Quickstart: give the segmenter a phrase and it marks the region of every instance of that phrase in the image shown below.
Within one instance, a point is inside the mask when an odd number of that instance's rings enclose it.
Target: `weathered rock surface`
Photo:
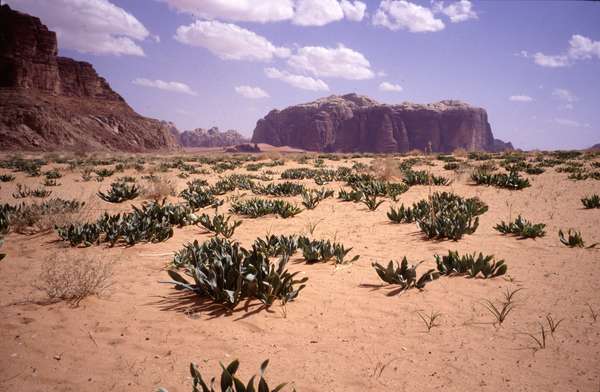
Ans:
[[[341,96],[332,96],[307,103],[289,107],[283,110],[273,110],[264,118],[258,121],[252,137],[253,143],[266,143],[276,146],[287,146],[316,151],[357,151],[387,153],[396,152],[406,152],[413,149],[428,150],[439,152],[450,152],[456,149],[495,151],[512,148],[511,144],[494,139],[487,117],[486,111],[459,101],[443,101],[426,105],[407,103],[396,105],[381,104],[367,97],[354,94],[348,94]]]
[[[225,147],[234,146],[240,144],[247,143],[248,139],[244,138],[240,133],[234,130],[229,130],[221,132],[218,127],[213,127],[207,130],[200,128],[180,133],[178,137],[178,140],[181,145],[185,147]]]
[[[0,9],[0,150],[14,149],[35,150],[101,149],[135,151],[170,148],[177,146],[170,124],[138,115],[96,72],[91,64],[57,56],[57,35],[47,29],[38,18],[12,10],[5,4]]]

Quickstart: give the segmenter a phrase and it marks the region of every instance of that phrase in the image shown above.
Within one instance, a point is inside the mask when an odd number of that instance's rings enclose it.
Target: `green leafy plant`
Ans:
[[[542,237],[546,234],[544,229],[546,225],[541,223],[535,224],[523,218],[520,214],[513,222],[506,223],[503,221],[493,228],[503,234],[512,234],[522,238],[531,238]]]
[[[286,182],[278,183],[277,184],[271,183],[265,186],[261,185],[257,185],[251,188],[253,192],[259,194],[277,196],[295,196],[306,192],[306,188],[301,184],[293,182],[287,181]]]
[[[484,278],[491,278],[503,275],[507,272],[507,266],[503,260],[495,261],[493,255],[484,256],[481,252],[477,256],[476,253],[459,256],[458,252],[450,250],[447,256],[434,255],[438,272],[443,275],[453,276],[460,275],[466,275],[472,278],[480,276]]]
[[[0,175],[0,182],[9,182],[13,181],[16,177],[14,175],[8,174],[4,174]]]
[[[435,270],[431,269],[426,272],[417,279],[417,274],[416,269],[422,262],[409,266],[407,258],[405,256],[400,263],[390,260],[386,268],[377,262],[372,264],[378,276],[385,282],[389,284],[399,285],[402,290],[407,290],[413,287],[422,290],[426,284],[436,279],[440,276]]]
[[[438,312],[434,312],[433,310],[428,314],[422,314],[421,312],[417,312],[418,315],[425,325],[428,333],[431,329],[440,325],[436,322],[442,315],[442,314]]]
[[[519,190],[530,186],[529,180],[525,178],[520,177],[518,171],[510,171],[509,174],[499,173],[494,174],[484,169],[477,169],[471,174],[471,179],[478,185],[490,185],[501,188],[505,188],[515,190]]]
[[[314,209],[321,201],[325,199],[333,196],[334,192],[333,190],[329,190],[322,188],[320,189],[311,189],[302,191],[301,195],[302,197],[302,205],[308,209]]]
[[[585,208],[588,209],[596,208],[600,208],[600,196],[596,194],[590,195],[592,196],[582,198],[581,201]]]
[[[43,188],[39,188],[31,190],[31,196],[39,198],[44,198],[48,197],[52,194],[52,190],[48,190],[42,187]]]
[[[23,198],[30,197],[32,192],[30,188],[24,185],[20,184],[16,184],[17,190],[16,192],[12,194],[13,198],[18,199]]]
[[[385,201],[383,200],[377,200],[377,196],[375,195],[370,195],[364,194],[362,199],[360,201],[367,206],[367,207],[370,211],[374,211]]]
[[[564,232],[560,229],[558,233],[560,242],[566,246],[573,248],[574,247],[585,248],[585,243],[582,237],[580,232],[569,228],[566,239]],[[593,248],[598,244],[596,243],[586,247],[589,248]]]
[[[229,209],[233,213],[246,216],[253,218],[271,214],[277,214],[283,218],[293,217],[302,211],[302,210],[286,201],[277,199],[268,199],[253,198],[245,200],[234,201]]]
[[[138,187],[134,184],[130,185],[124,182],[117,181],[112,183],[110,188],[106,194],[100,191],[98,192],[98,196],[103,200],[107,202],[114,203],[120,203],[129,200],[133,200],[139,195],[140,191]]]
[[[358,259],[358,255],[353,258],[349,261],[344,261],[345,257],[353,248],[346,249],[342,244],[332,242],[329,240],[312,240],[303,236],[298,238],[298,246],[302,251],[304,260],[310,264],[320,262],[326,262],[335,257],[336,264],[352,263]]]
[[[362,199],[363,195],[364,194],[360,191],[355,191],[353,190],[349,192],[342,189],[338,192],[338,199],[341,199],[342,201],[351,202],[358,202]]]
[[[414,171],[411,169],[404,171],[404,181],[408,186],[419,185],[441,185],[443,186],[448,185],[452,182],[449,179],[442,177],[434,175],[426,171]]]
[[[255,380],[256,376],[252,376],[246,384],[236,377],[236,373],[239,367],[239,360],[234,360],[226,367],[221,363],[222,373],[220,379],[220,392],[277,392],[281,390],[287,385],[286,383],[280,384],[273,389],[270,389],[264,376],[269,361],[267,360],[262,363],[260,369],[260,376],[258,382],[258,389],[255,388]],[[203,379],[197,365],[192,363],[190,366],[190,370],[193,386],[193,392],[218,392],[215,388],[215,378],[213,377],[208,386]],[[159,388],[158,392],[169,392],[163,388]]]
[[[221,214],[216,214],[211,218],[208,214],[203,214],[198,218],[198,223],[208,230],[208,231],[213,232],[217,235],[221,235],[226,238],[230,238],[234,233],[236,228],[240,226],[243,223],[240,221],[234,221],[229,225],[230,216],[226,217]]]
[[[539,323],[540,330],[539,335],[532,334],[530,333],[526,334],[533,339],[536,344],[535,350],[547,348],[546,347],[546,343],[547,337],[545,328],[543,324]]]
[[[217,200],[212,191],[208,188],[206,180],[197,179],[187,183],[187,188],[180,193],[180,197],[186,200],[189,206],[194,210],[212,205]]]
[[[296,252],[298,245],[298,237],[294,235],[287,236],[285,235],[279,235],[279,236],[271,234],[266,236],[265,238],[257,238],[254,242],[253,247],[264,253],[269,257],[278,256],[283,256],[287,258]]]

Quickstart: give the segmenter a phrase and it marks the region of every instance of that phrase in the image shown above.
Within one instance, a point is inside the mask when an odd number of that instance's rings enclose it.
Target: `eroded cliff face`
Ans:
[[[234,130],[220,131],[218,127],[213,127],[207,130],[199,128],[182,132],[178,137],[179,143],[185,147],[228,147],[240,144],[247,143],[248,139],[244,138],[240,133]]]
[[[299,148],[315,151],[358,151],[383,153],[404,152],[414,149],[450,152],[457,148],[492,151],[513,147],[500,141],[494,140],[485,109],[473,107],[459,101],[442,101],[437,103],[424,105],[405,103],[398,105],[381,104],[367,97],[351,94],[341,96],[332,96],[308,103],[289,107],[283,110],[273,110],[264,118],[259,120],[253,134],[252,142]]]
[[[91,64],[57,56],[57,34],[47,29],[38,18],[12,10],[8,5],[1,5],[0,10],[0,149],[51,150],[80,149],[101,149],[135,151],[172,148],[177,145],[170,126],[163,122],[141,116],[131,109],[120,95],[113,91],[105,79],[99,76]]]

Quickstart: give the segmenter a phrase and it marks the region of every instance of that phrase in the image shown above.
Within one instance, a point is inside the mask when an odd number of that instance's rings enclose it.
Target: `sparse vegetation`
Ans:
[[[414,287],[422,291],[426,284],[436,279],[440,276],[435,270],[430,269],[417,278],[416,268],[423,262],[418,263],[415,265],[409,265],[406,257],[404,257],[400,263],[391,260],[386,267],[385,267],[378,263],[373,263],[372,265],[380,278],[385,282],[389,284],[399,285],[402,291]]]
[[[493,228],[503,234],[511,234],[523,238],[532,238],[543,237],[545,234],[545,229],[544,231],[546,225],[541,223],[535,224],[523,218],[520,214],[513,222],[506,223],[503,221]]]
[[[478,256],[476,253],[459,256],[458,252],[450,250],[447,256],[434,255],[438,272],[443,275],[453,276],[462,275],[466,275],[472,278],[480,276],[484,278],[491,278],[503,275],[507,272],[507,266],[503,260],[495,261],[494,256],[490,255],[485,256],[480,252]]]
[[[102,200],[112,203],[120,203],[128,200],[132,200],[136,198],[139,194],[139,188],[134,184],[130,185],[124,182],[117,181],[112,183],[107,193],[100,192],[99,190],[98,195]]]
[[[567,238],[561,229],[558,233],[560,242],[564,245],[572,248],[574,247],[585,248],[585,243],[582,237],[580,232],[572,229],[568,229]],[[586,247],[589,248],[593,248],[597,245],[596,243]]]
[[[596,194],[590,195],[592,196],[582,198],[581,201],[585,208],[587,209],[600,208],[600,196]]]
[[[478,169],[472,173],[471,179],[478,185],[487,185],[514,190],[519,190],[530,186],[529,180],[525,178],[520,177],[517,171],[510,171],[509,174],[501,173],[492,173],[486,170]]]
[[[198,219],[198,223],[206,229],[211,232],[213,232],[217,235],[221,235],[226,238],[230,238],[234,233],[236,228],[240,226],[243,223],[240,221],[233,221],[230,225],[229,221],[231,217],[229,215],[226,219],[225,216],[221,214],[215,214],[212,218],[206,214],[202,214]]]

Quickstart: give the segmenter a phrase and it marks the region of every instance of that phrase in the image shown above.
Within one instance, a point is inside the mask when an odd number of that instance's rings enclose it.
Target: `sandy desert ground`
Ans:
[[[0,391],[154,391],[161,386],[171,391],[191,391],[189,363],[196,362],[206,379],[220,374],[219,362],[241,361],[239,374],[244,381],[257,372],[262,360],[271,359],[266,377],[272,385],[287,381],[298,391],[518,391],[600,391],[600,316],[600,264],[600,249],[570,248],[558,242],[558,229],[577,228],[587,243],[600,242],[600,209],[583,209],[580,198],[600,192],[599,180],[574,181],[550,167],[541,175],[524,175],[531,180],[531,187],[515,191],[471,184],[470,169],[459,172],[445,170],[435,155],[423,156],[414,169],[427,170],[454,180],[450,186],[413,186],[395,202],[388,199],[374,212],[362,205],[328,198],[315,207],[287,220],[271,215],[255,219],[244,218],[232,237],[246,247],[265,234],[306,234],[315,223],[314,238],[333,239],[353,248],[349,256],[361,255],[352,265],[304,264],[301,253],[294,254],[289,267],[310,279],[295,301],[262,309],[258,301],[244,302],[232,311],[158,282],[168,279],[166,270],[175,252],[192,240],[209,240],[213,235],[194,225],[176,229],[173,237],[164,242],[131,246],[72,248],[60,241],[54,231],[26,235],[9,232],[0,251],[8,255],[0,263]],[[427,197],[431,190],[448,190],[465,197],[477,196],[489,206],[476,232],[457,241],[426,240],[415,224],[392,224],[386,215],[391,205],[410,204]],[[423,291],[412,289],[395,295],[396,287],[382,283],[370,264],[406,258],[413,262],[426,261],[419,269],[435,268],[434,254],[445,254],[450,250],[491,254],[507,262],[508,274],[488,280],[445,276],[428,284]],[[104,295],[87,297],[76,307],[64,302],[49,303],[38,279],[44,262],[55,257],[72,258],[83,254],[114,263],[111,288]],[[132,169],[102,181],[82,182],[80,170],[69,170],[66,165],[51,163],[42,169],[59,168],[64,175],[50,197],[84,200],[90,216],[105,211],[127,211],[144,200],[140,198],[120,204],[105,203],[96,196],[97,190],[106,190],[114,178],[125,175],[142,176]],[[499,234],[493,227],[501,221],[515,218],[519,214],[534,222],[546,224],[546,237],[522,240]],[[192,178],[205,178],[214,184],[218,177],[236,173],[255,174],[268,170],[278,173],[292,167],[313,167],[312,159],[303,164],[283,154],[285,164],[250,173],[241,165],[232,171],[179,178],[177,168],[161,175],[173,182],[179,193]],[[18,204],[12,195],[18,183],[36,187],[44,178],[0,168],[0,174],[14,173],[16,180],[0,184],[0,203]],[[501,301],[506,290],[517,290],[514,308],[500,327],[484,305],[485,300]],[[342,157],[338,160],[323,159],[326,167],[352,166],[355,161],[369,166],[377,158],[398,164],[407,157]],[[541,323],[547,327],[547,314],[562,322],[541,349],[529,334],[539,337]],[[428,331],[418,313],[440,312],[439,325]],[[346,186],[340,181],[324,185],[336,191]],[[296,181],[314,189],[319,187],[310,179]],[[227,212],[231,199],[227,196],[219,212]],[[300,205],[300,197],[284,198]],[[170,196],[172,203],[182,199]]]

